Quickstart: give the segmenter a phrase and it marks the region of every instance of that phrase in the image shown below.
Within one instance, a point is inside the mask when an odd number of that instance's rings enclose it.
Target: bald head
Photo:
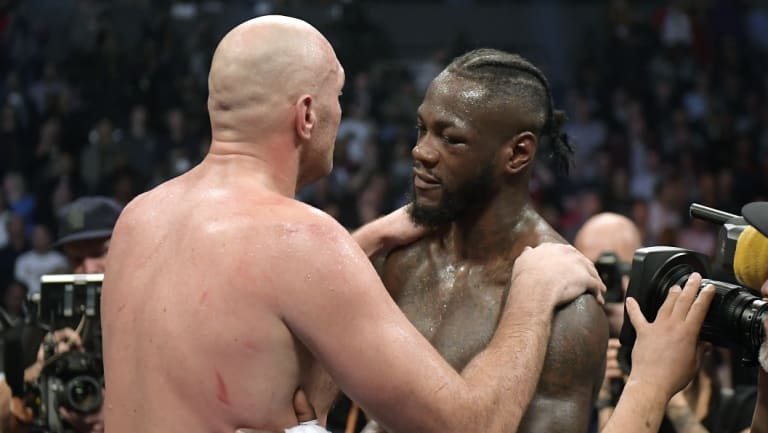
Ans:
[[[603,252],[612,251],[616,253],[621,261],[631,264],[635,250],[642,247],[642,239],[639,231],[634,223],[629,219],[621,215],[613,213],[600,213],[587,220],[577,234],[573,245],[588,258],[594,262]]]
[[[332,48],[323,35],[308,23],[297,19],[280,16],[264,16],[244,22],[228,32],[220,42],[214,54],[208,79],[209,89],[208,106],[214,139],[224,141],[246,141],[261,137],[275,129],[291,127],[294,106],[301,95],[307,94],[315,97],[340,71],[340,66]]]

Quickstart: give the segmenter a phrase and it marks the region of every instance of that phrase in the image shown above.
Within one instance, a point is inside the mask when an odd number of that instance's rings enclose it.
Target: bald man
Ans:
[[[322,424],[337,390],[333,382],[393,432],[514,432],[533,394],[542,368],[554,310],[592,288],[599,295],[604,288],[592,264],[572,247],[548,244],[524,251],[516,261],[497,331],[487,347],[458,374],[412,326],[388,295],[366,254],[388,245],[386,232],[408,225],[406,212],[401,210],[379,222],[376,236],[359,236],[363,248],[331,217],[294,199],[296,190],[330,172],[334,140],[341,113],[338,100],[345,74],[327,40],[309,24],[292,18],[269,16],[248,21],[229,32],[216,49],[210,70],[208,103],[213,139],[206,159],[190,171],[136,198],[124,210],[113,231],[102,297],[105,378],[108,389],[104,421],[111,433],[230,432],[240,428],[280,431],[299,423],[292,404],[298,388],[303,390]],[[419,233],[412,228],[391,238],[402,240]]]
[[[578,231],[574,240],[574,245],[581,253],[594,262],[604,253],[613,252],[624,265],[631,264],[636,250],[642,247],[642,237],[638,228],[629,218],[619,214],[607,212],[595,215],[588,219]],[[624,319],[624,302],[607,302],[603,307],[608,318],[610,339],[608,345],[604,378],[598,394],[597,408],[598,424],[601,428],[607,424],[614,410],[614,406],[621,390],[625,374],[621,369],[618,360],[618,352],[620,345],[618,338]],[[626,294],[629,282],[629,275],[622,275],[622,300]]]
[[[614,252],[620,261],[627,265],[632,263],[635,251],[643,246],[640,232],[636,225],[627,217],[614,213],[600,213],[587,220],[576,234],[574,245],[581,253],[594,262],[605,252]],[[620,332],[624,317],[624,304],[608,302],[604,306],[609,323],[609,332],[611,337],[617,338]],[[625,295],[629,282],[629,275],[622,275],[622,288]]]

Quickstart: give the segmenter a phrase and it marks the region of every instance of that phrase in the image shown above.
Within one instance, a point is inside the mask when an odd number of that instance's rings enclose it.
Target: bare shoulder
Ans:
[[[305,204],[297,202],[280,208],[277,212],[278,217],[275,221],[275,234],[285,247],[293,248],[300,247],[295,253],[307,253],[319,259],[327,258],[332,259],[334,257],[319,257],[323,252],[352,253],[356,255],[362,251],[350,234],[341,224],[328,214]]]
[[[268,262],[277,269],[287,272],[300,273],[318,282],[333,278],[341,278],[348,272],[352,272],[363,264],[372,268],[367,257],[346,229],[331,216],[312,207],[299,202],[294,202],[271,210],[260,222],[247,222],[251,226],[250,230],[246,230],[253,241],[268,247]],[[285,283],[291,283],[293,278],[284,278]]]
[[[545,431],[555,433],[568,433],[587,432],[592,408],[604,374],[608,332],[608,325],[601,308],[591,295],[583,295],[557,312],[553,324],[552,331],[543,370],[538,385],[536,393],[528,408],[518,431],[522,433]],[[553,417],[553,413],[559,414]]]
[[[539,393],[555,396],[588,390],[587,395],[598,388],[602,380],[608,337],[608,323],[604,312],[594,296],[586,294],[579,297],[572,302],[558,309],[553,319],[552,330],[543,372],[539,388]],[[537,243],[549,242],[568,243],[540,217],[534,220]]]
[[[577,368],[586,373],[600,367],[600,362],[594,362],[604,359],[608,338],[608,323],[604,312],[593,295],[582,295],[574,301],[558,310],[554,317],[548,357],[547,363],[554,368],[572,369]]]

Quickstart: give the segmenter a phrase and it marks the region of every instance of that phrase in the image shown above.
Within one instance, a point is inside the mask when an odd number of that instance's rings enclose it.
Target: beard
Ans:
[[[411,179],[411,185],[408,196],[408,201],[412,204],[408,211],[412,221],[416,224],[433,228],[453,222],[466,215],[473,210],[484,207],[490,199],[494,190],[493,166],[491,162],[475,177],[454,188],[445,187],[441,179],[442,193],[438,206],[427,206],[419,205],[416,199],[416,190],[413,177]]]

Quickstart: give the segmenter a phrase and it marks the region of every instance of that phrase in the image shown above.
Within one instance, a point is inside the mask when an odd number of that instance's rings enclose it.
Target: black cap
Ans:
[[[107,237],[111,236],[113,228],[122,209],[116,201],[108,197],[92,196],[80,198],[62,207],[58,213],[58,239],[55,245],[59,246],[69,242]]]
[[[750,225],[754,226],[761,233],[766,236],[768,236],[768,202],[753,202],[746,205],[742,208],[742,215]]]

